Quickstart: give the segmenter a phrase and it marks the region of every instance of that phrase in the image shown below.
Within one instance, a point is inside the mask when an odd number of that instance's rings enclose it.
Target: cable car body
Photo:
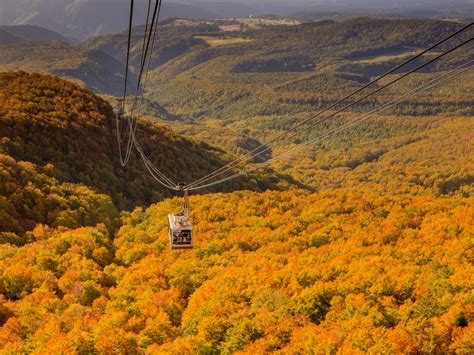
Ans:
[[[171,249],[193,249],[194,245],[193,234],[193,228],[192,223],[189,217],[189,201],[188,192],[184,190],[184,204],[182,213],[172,214],[168,215],[169,233],[169,240]],[[179,185],[183,186],[184,184]]]
[[[183,214],[171,214],[168,216],[169,228],[169,237],[171,249],[191,249],[194,247],[193,238],[193,230],[192,225],[188,218]]]

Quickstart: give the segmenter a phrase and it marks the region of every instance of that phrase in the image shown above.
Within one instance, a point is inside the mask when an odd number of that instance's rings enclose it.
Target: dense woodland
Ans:
[[[166,214],[179,208],[179,200],[170,200],[145,210],[139,209],[123,218],[123,225],[113,239],[104,226],[74,229],[50,228],[40,224],[28,235],[26,245],[3,244],[0,259],[0,278],[2,286],[0,344],[4,352],[153,353],[261,353],[280,350],[284,353],[333,352],[364,353],[448,352],[467,353],[473,350],[474,311],[472,243],[474,216],[473,199],[393,196],[382,196],[361,188],[356,192],[329,192],[312,195],[302,192],[269,192],[262,194],[243,192],[200,196],[192,199],[196,220],[197,248],[190,252],[173,252],[168,249]]]
[[[340,23],[329,21],[291,26],[269,26],[258,29],[222,33],[210,27],[197,29],[191,24],[168,23],[160,28],[166,44],[170,35],[185,38],[191,34],[207,43],[194,43],[185,53],[175,52],[176,57],[159,66],[150,73],[150,83],[147,97],[150,109],[142,112],[151,119],[161,116],[160,122],[188,137],[197,137],[238,155],[251,151],[255,142],[264,142],[329,105],[428,46],[463,25],[445,21],[356,19]],[[426,91],[366,122],[355,129],[332,138],[303,153],[300,158],[271,165],[274,169],[289,174],[316,189],[332,186],[353,186],[353,168],[370,162],[377,169],[384,169],[386,162],[377,160],[388,154],[406,156],[407,143],[419,141],[418,145],[437,145],[441,135],[441,126],[444,130],[465,125],[465,132],[472,132],[473,100],[471,82],[474,74],[470,70],[459,80],[453,80]],[[349,109],[347,114],[340,115],[313,130],[302,134],[269,152],[263,159],[267,159],[287,149],[288,143],[298,145],[327,132],[439,76],[455,66],[474,59],[470,45],[458,53],[447,56],[437,63]],[[464,162],[452,162],[454,171],[442,171],[441,175],[471,184],[472,174],[456,171]],[[124,40],[124,34],[118,34],[113,37],[97,39],[87,45],[106,51],[113,44]],[[439,47],[437,51],[399,72],[403,72],[430,59],[448,47]],[[166,116],[153,109],[153,102],[166,108]],[[470,143],[468,133],[461,140],[461,151]],[[423,174],[433,174],[437,166],[431,165],[424,168]],[[474,33],[470,30],[463,37],[449,43],[453,46]],[[402,165],[397,169],[404,172],[400,179],[405,183],[406,168]],[[109,51],[109,55],[121,57],[124,53]],[[448,146],[453,147],[449,141],[450,137],[441,137]],[[156,57],[168,52],[164,49],[159,49]],[[422,191],[432,183],[425,181]],[[455,155],[455,160],[464,159],[462,155]],[[458,189],[448,188],[450,194]],[[414,191],[418,183],[411,183]],[[386,79],[394,79],[398,73]]]
[[[422,94],[408,102],[272,165],[269,169],[190,198],[197,247],[191,251],[169,250],[166,215],[179,211],[182,201],[155,184],[135,155],[125,170],[119,165],[114,117],[110,103],[80,86],[55,77],[21,72],[0,74],[0,354],[35,353],[120,354],[343,353],[472,353],[474,349],[474,168],[473,71]],[[393,66],[417,48],[432,43],[461,25],[445,21],[383,20],[358,19],[342,23],[328,22],[289,26],[244,27],[236,33],[222,33],[221,27],[233,22],[168,21],[160,26],[162,40],[158,43],[138,136],[147,154],[173,180],[194,181],[252,149],[364,83],[385,67]],[[263,161],[356,119],[361,114],[473,57],[472,47],[376,97],[264,154]],[[123,34],[93,38],[80,46],[119,59],[125,45]],[[140,44],[136,42],[132,61],[136,66]],[[133,33],[137,41],[142,28]]]
[[[90,92],[61,79],[33,74],[19,73],[6,73],[0,75],[0,127],[2,133],[0,139],[0,152],[20,161],[27,161],[38,165],[39,171],[63,182],[79,183],[92,187],[98,192],[110,195],[120,208],[131,207],[160,200],[169,195],[167,191],[157,187],[153,179],[147,175],[142,163],[135,157],[127,169],[121,168],[118,158],[115,118],[110,105]],[[164,128],[144,121],[140,124],[138,135],[145,151],[164,173],[179,181],[192,181],[225,164],[229,158],[223,151],[201,142],[188,140]],[[249,189],[282,188],[290,184],[269,172],[224,185],[224,189],[248,188]]]

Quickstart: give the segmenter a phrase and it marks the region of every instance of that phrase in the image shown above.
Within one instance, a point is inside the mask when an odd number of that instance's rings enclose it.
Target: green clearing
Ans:
[[[253,40],[252,39],[237,37],[224,37],[202,36],[195,36],[196,39],[199,39],[204,41],[209,45],[212,47],[217,47],[242,44],[253,42]]]
[[[420,51],[418,50],[405,50],[407,51],[403,51],[390,54],[376,56],[374,57],[363,59],[358,61],[358,63],[367,64],[378,64],[387,62],[395,60],[401,60],[406,59],[415,55]],[[430,53],[424,55],[426,56],[435,56],[441,54],[441,52],[432,52]]]

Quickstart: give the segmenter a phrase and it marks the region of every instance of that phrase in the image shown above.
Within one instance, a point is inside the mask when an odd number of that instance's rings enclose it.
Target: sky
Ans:
[[[457,3],[467,3],[474,4],[474,0],[294,0],[290,1],[278,0],[242,0],[238,1],[234,0],[189,0],[184,2],[197,3],[221,2],[233,3],[240,2],[257,5],[260,4],[274,4],[291,6],[291,4],[300,5],[302,4],[307,5],[314,5],[357,6],[384,7],[393,7],[411,5],[435,4],[442,5]]]

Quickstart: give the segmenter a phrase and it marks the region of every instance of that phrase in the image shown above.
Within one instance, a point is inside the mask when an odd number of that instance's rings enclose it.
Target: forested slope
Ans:
[[[99,223],[105,224],[111,232],[119,225],[119,214],[110,197],[104,194],[99,194],[86,186],[64,182],[60,182],[54,176],[54,166],[50,165],[42,169],[30,162],[22,161],[17,161],[9,155],[0,154],[0,237],[1,243],[21,244],[26,242],[25,232],[34,229],[38,223],[55,227],[63,226],[71,228],[83,226],[94,226]]]
[[[290,117],[283,116],[306,111],[329,104],[375,76],[387,71],[418,50],[430,46],[462,26],[453,22],[418,20],[385,20],[363,18],[342,22],[328,21],[291,26],[280,26],[251,31],[238,31],[234,33],[225,33],[207,28],[208,38],[226,40],[230,44],[216,46],[209,40],[207,46],[194,46],[184,54],[158,68],[152,81],[150,98],[158,100],[166,107],[173,111],[192,116],[218,118],[228,121],[257,116],[281,115],[280,121],[287,121]],[[426,70],[433,71],[449,68],[473,57],[469,46],[457,54]],[[188,27],[188,31],[200,38],[205,29]],[[231,38],[243,37],[251,41],[232,43]],[[391,97],[390,93],[383,92],[379,101],[384,101]],[[164,25],[161,31],[167,38],[170,28]],[[183,27],[175,26],[174,36],[178,36]],[[374,104],[374,98],[363,104],[369,106]],[[468,38],[472,31],[468,31],[463,38]],[[447,47],[439,47],[437,53]]]
[[[413,20],[409,19],[391,20],[361,18],[342,22],[328,21],[291,26],[265,27],[261,29],[244,29],[224,33],[222,23],[215,22],[218,28],[198,23],[169,22],[160,26],[161,43],[157,47],[156,59],[163,56],[169,39],[193,38],[200,41],[151,71],[146,116],[153,120],[159,120],[174,130],[188,136],[199,137],[235,154],[244,154],[325,108],[459,28],[463,25],[445,21]],[[472,87],[473,71],[469,70],[459,77],[420,93],[347,131],[340,133],[271,166],[317,189],[355,187],[359,184],[377,185],[382,190],[395,188],[391,184],[404,191],[413,193],[430,191],[435,194],[457,194],[473,183],[471,164],[468,157],[473,154],[472,138],[474,97]],[[347,113],[338,115],[263,154],[259,159],[266,160],[348,123],[416,88],[443,75],[456,66],[474,59],[472,44],[457,52],[350,108]],[[124,41],[124,33],[98,39],[87,44],[103,50]],[[443,46],[398,72],[403,72],[430,59],[450,46]],[[455,45],[473,34],[472,29],[448,44]],[[373,91],[399,75],[395,74],[373,87]],[[421,149],[424,161],[422,165],[416,158]],[[157,103],[166,109],[165,114],[154,108]],[[382,176],[390,168],[393,173]],[[372,91],[368,89],[355,98]]]
[[[132,157],[130,165],[125,169],[120,166],[116,141],[115,118],[110,105],[90,92],[61,79],[34,74],[18,73],[6,73],[0,75],[0,152],[6,156],[2,161],[6,178],[13,180],[14,185],[3,185],[7,198],[10,193],[19,193],[30,181],[14,178],[20,173],[11,167],[23,167],[14,161],[23,161],[31,163],[28,169],[38,170],[38,174],[45,174],[45,184],[49,186],[58,183],[79,183],[110,196],[119,207],[128,207],[160,200],[171,195],[167,190],[161,189],[147,173],[142,163],[136,156]],[[145,151],[163,172],[177,181],[193,181],[226,164],[230,156],[226,156],[222,151],[200,142],[188,140],[174,134],[169,130],[143,121],[139,126],[138,134]],[[226,184],[221,188],[228,189],[244,188],[253,189],[277,188],[280,181],[285,187],[288,183],[269,173],[265,175],[256,175]],[[31,174],[36,178],[42,175]]]
[[[0,302],[0,345],[6,352],[161,353],[177,354],[242,352],[251,354],[278,351],[285,353],[333,352],[356,353],[443,353],[447,352],[468,353],[473,350],[474,315],[472,245],[474,214],[472,199],[393,196],[382,196],[360,189],[356,192],[330,192],[312,195],[301,192],[269,192],[261,194],[241,192],[193,197],[191,201],[196,219],[196,250],[183,252],[169,251],[167,237],[166,213],[179,208],[180,200],[169,200],[145,210],[139,209],[126,217],[113,242],[104,227],[58,230],[38,226],[29,236],[30,243],[23,246],[3,244],[0,259],[0,282],[3,298]]]
[[[472,116],[464,117],[443,115],[437,116],[391,116],[380,116],[340,133],[332,139],[320,142],[274,164],[276,170],[295,176],[310,186],[317,186],[323,189],[369,187],[380,192],[395,191],[413,194],[454,195],[474,196],[474,162],[472,158],[474,154],[474,120]],[[275,155],[285,151],[286,147],[274,150]],[[325,133],[329,128],[323,128],[317,133]],[[347,118],[350,123],[353,118]]]

